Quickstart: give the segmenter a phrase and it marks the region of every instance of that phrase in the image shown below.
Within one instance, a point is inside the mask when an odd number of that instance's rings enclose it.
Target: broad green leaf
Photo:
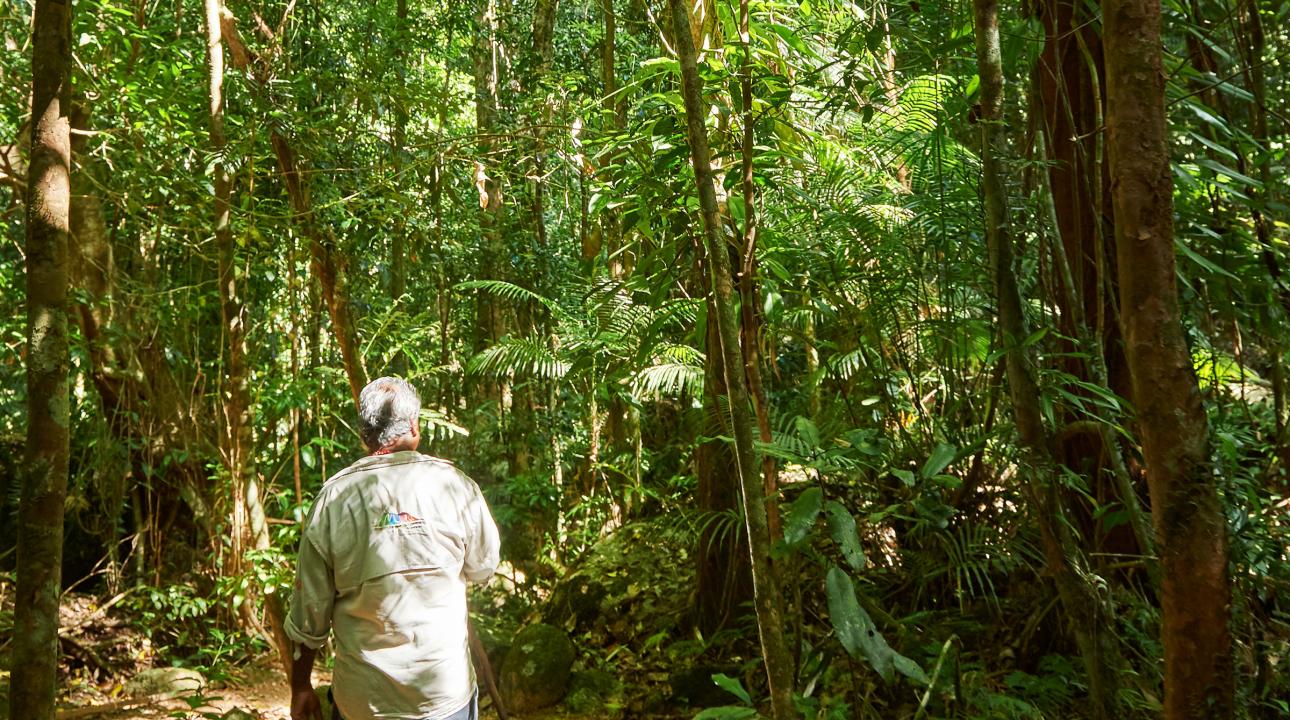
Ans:
[[[1224,146],[1210,140],[1199,133],[1189,131],[1188,136],[1205,146],[1216,152],[1229,158],[1234,161],[1238,160],[1237,154],[1232,150]]]
[[[820,435],[817,426],[808,418],[801,416],[795,418],[795,425],[798,436],[810,447],[814,448],[820,446]]]
[[[908,487],[913,487],[916,483],[916,477],[913,472],[901,469],[894,469],[890,472],[898,478]]]
[[[922,469],[920,474],[925,478],[929,478],[940,473],[953,461],[957,453],[957,448],[953,445],[945,443],[940,443],[935,447]]]
[[[829,532],[832,538],[838,545],[848,565],[855,571],[862,571],[867,564],[867,560],[860,543],[854,518],[844,506],[837,502],[830,500],[825,505]]]
[[[839,640],[848,654],[857,659],[865,659],[884,680],[889,681],[893,678],[893,652],[879,632],[870,617],[859,604],[851,578],[847,573],[835,566],[828,571],[826,578],[826,589],[829,617]]]
[[[1190,248],[1189,245],[1180,238],[1175,240],[1175,246],[1179,251],[1183,255],[1206,271],[1217,275],[1221,275],[1233,280],[1240,280],[1235,275],[1213,263]]]
[[[1201,166],[1205,167],[1219,174],[1227,177],[1248,187],[1257,188],[1261,188],[1262,184],[1257,180],[1208,158],[1197,158],[1196,163]]]
[[[798,543],[805,539],[821,510],[823,502],[823,495],[821,489],[817,487],[810,487],[801,493],[789,506],[784,522],[784,539],[786,544],[793,545]]]
[[[734,695],[746,704],[752,704],[751,698],[738,679],[729,676],[723,673],[717,673],[712,676],[713,682],[721,688]]]

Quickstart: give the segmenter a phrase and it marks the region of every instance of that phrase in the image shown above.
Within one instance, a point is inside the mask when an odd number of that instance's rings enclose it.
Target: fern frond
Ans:
[[[476,376],[499,377],[514,375],[527,375],[543,379],[555,379],[563,377],[569,371],[569,363],[557,355],[541,341],[536,339],[507,337],[487,348],[471,359],[467,366],[467,372]]]

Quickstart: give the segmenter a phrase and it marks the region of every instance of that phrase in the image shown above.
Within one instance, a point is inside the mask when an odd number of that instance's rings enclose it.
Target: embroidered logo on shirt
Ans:
[[[407,512],[398,512],[389,510],[379,519],[374,529],[379,530],[391,528],[397,528],[418,527],[424,524],[421,519]]]

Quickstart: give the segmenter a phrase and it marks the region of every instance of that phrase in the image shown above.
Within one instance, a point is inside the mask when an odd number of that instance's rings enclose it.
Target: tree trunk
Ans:
[[[406,104],[406,45],[409,41],[407,0],[398,0],[396,7],[396,33],[393,53],[397,77],[397,96],[392,99],[395,119],[391,145],[391,163],[396,187],[403,187],[404,157],[407,152],[406,132],[409,115]],[[407,231],[405,210],[395,220],[391,241],[389,294],[393,303],[399,303],[407,289]],[[407,355],[399,348],[391,361],[391,372],[401,376],[407,374]]]
[[[1209,460],[1210,448],[1206,415],[1182,329],[1175,274],[1172,191],[1165,108],[1165,82],[1162,59],[1160,0],[1103,0],[1103,12],[1108,101],[1107,125],[1120,277],[1121,319],[1162,567],[1162,635],[1165,651],[1165,717],[1169,720],[1224,719],[1234,714],[1234,688],[1229,621],[1230,588],[1227,564],[1227,528]]]
[[[997,0],[974,0],[976,48],[980,82],[982,183],[986,212],[986,232],[1006,361],[1006,370],[1016,426],[1027,467],[1022,488],[1037,513],[1048,573],[1053,577],[1064,611],[1082,654],[1089,681],[1090,709],[1093,718],[1116,718],[1116,674],[1121,664],[1110,624],[1112,616],[1077,564],[1081,555],[1065,524],[1056,487],[1056,462],[1051,453],[1051,433],[1044,420],[1032,359],[1024,342],[1029,334],[1019,287],[1016,279],[1003,162],[1006,149],[1002,133],[1004,80],[999,41]]]
[[[707,636],[723,627],[752,595],[749,557],[745,533],[727,526],[723,515],[739,508],[738,488],[731,481],[736,475],[733,453],[728,443],[719,439],[710,439],[698,446],[695,452],[695,473],[697,477],[696,504],[706,517],[698,538],[697,559],[696,625]],[[716,312],[710,287],[710,273],[706,272],[707,262],[702,262],[701,267],[706,276],[699,285],[705,293],[707,318],[705,340],[703,407],[708,426],[702,433],[709,436],[731,436],[728,419],[721,411],[721,398],[727,396],[724,372],[725,362],[715,320]]]
[[[221,0],[205,0],[209,94],[209,134],[215,159],[212,169],[214,177],[214,234],[218,251],[218,289],[228,358],[222,392],[225,418],[224,457],[232,489],[233,511],[232,531],[233,573],[247,572],[244,555],[248,548],[263,550],[270,546],[267,522],[260,495],[253,454],[251,401],[247,383],[246,354],[246,313],[238,290],[235,244],[230,221],[233,180],[224,161],[226,151],[223,90],[224,63],[221,30]],[[280,659],[290,673],[291,647],[283,630],[284,614],[276,597],[270,594],[265,597],[271,639],[278,648]],[[256,603],[244,602],[242,606],[245,620],[253,627],[260,625],[253,612]]]
[[[292,205],[294,218],[311,243],[311,273],[318,279],[322,297],[332,324],[335,338],[340,350],[353,401],[357,408],[359,395],[367,380],[366,372],[359,352],[358,341],[342,270],[339,266],[333,240],[324,239],[314,220],[311,205],[297,165],[295,154],[284,135],[274,131],[271,136],[271,144]]]
[[[477,21],[472,52],[478,158],[475,163],[474,180],[479,199],[479,219],[481,247],[478,275],[481,279],[508,280],[507,260],[502,233],[502,164],[497,156],[498,87],[499,83],[496,0],[478,0]],[[478,293],[476,351],[496,342],[508,333],[508,303],[495,293],[483,290]],[[485,394],[498,404],[498,418],[504,418],[509,401],[509,384],[504,378],[494,384],[487,381]]]
[[[70,200],[70,135],[71,3],[64,0],[36,0],[33,19],[31,156],[28,168],[26,259],[27,285],[27,434],[18,518],[17,569],[9,714],[14,718],[53,719],[57,689],[58,631],[65,500],[69,468],[69,357],[67,328],[68,246]]]
[[[736,359],[742,356],[739,344],[739,328],[729,251],[718,214],[702,96],[702,81],[699,75],[686,5],[682,0],[669,0],[678,58],[680,63],[688,140],[703,220],[708,269],[711,279],[714,314],[708,321],[716,323],[722,348],[732,428],[734,432],[736,469],[742,496],[745,524],[751,556],[754,600],[774,719],[781,720],[797,717],[792,702],[793,680],[792,658],[784,638],[777,584],[770,565],[771,540],[767,524],[766,503],[759,483],[754,480],[756,471],[753,437],[753,417],[744,370]]]
[[[739,32],[743,55],[740,71],[742,141],[741,146],[741,185],[744,210],[744,222],[741,233],[742,247],[739,280],[741,328],[744,368],[754,405],[760,441],[768,444],[773,441],[767,395],[762,379],[760,354],[761,324],[756,274],[757,213],[753,165],[755,149],[755,119],[753,111],[753,85],[749,22],[749,0],[739,0]],[[782,536],[778,507],[778,482],[775,458],[766,452],[762,458],[763,492],[766,499],[768,527],[772,540]]]
[[[1123,397],[1130,392],[1119,327],[1115,320],[1116,264],[1114,260],[1114,219],[1102,138],[1104,91],[1102,50],[1094,9],[1080,0],[1041,0],[1034,5],[1045,32],[1045,43],[1035,64],[1031,122],[1038,124],[1034,134],[1045,150],[1047,188],[1052,199],[1057,237],[1053,245],[1054,263],[1070,270],[1056,273],[1054,302],[1059,309],[1058,329],[1064,338],[1081,338],[1080,325],[1102,350],[1102,359],[1082,359],[1086,343],[1059,340],[1058,367],[1086,382],[1105,385]],[[1053,451],[1058,462],[1089,478],[1090,492],[1100,504],[1117,496],[1128,506],[1137,495],[1127,496],[1115,466],[1124,464],[1117,445],[1104,443],[1104,433],[1087,432],[1061,434]],[[1111,531],[1112,537],[1101,538],[1091,509],[1073,493],[1065,494],[1080,511],[1071,520],[1095,547],[1114,552],[1149,554],[1149,548],[1137,545],[1126,528]],[[1059,426],[1078,420],[1071,412],[1061,413]],[[1085,391],[1072,387],[1077,396]]]

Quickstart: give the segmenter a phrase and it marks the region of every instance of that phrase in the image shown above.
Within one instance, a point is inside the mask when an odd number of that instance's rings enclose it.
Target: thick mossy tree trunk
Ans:
[[[1229,614],[1231,596],[1228,573],[1227,528],[1211,465],[1207,419],[1182,328],[1175,273],[1172,188],[1165,108],[1165,83],[1161,44],[1161,8],[1159,0],[1103,0],[1103,16],[1108,99],[1107,125],[1120,277],[1121,318],[1161,563],[1165,694],[1165,716],[1168,720],[1219,719],[1234,717],[1234,689]]]
[[[1063,519],[1057,487],[1057,463],[1051,452],[1051,431],[1044,420],[1033,361],[1024,343],[1029,334],[1018,281],[1015,274],[1004,167],[1005,145],[1002,133],[1004,81],[999,39],[998,0],[974,0],[975,37],[980,82],[982,183],[986,214],[986,233],[998,307],[998,318],[1006,354],[1006,370],[1015,423],[1027,466],[1022,489],[1035,510],[1039,523],[1048,573],[1053,577],[1063,608],[1082,654],[1089,682],[1091,716],[1107,719],[1116,717],[1116,671],[1122,665],[1111,628],[1111,613],[1081,570],[1082,556]]]
[[[708,270],[710,277],[714,314],[708,321],[716,323],[723,356],[731,423],[735,441],[735,462],[751,559],[755,606],[774,719],[781,720],[797,717],[792,702],[793,680],[792,658],[784,638],[778,586],[770,564],[771,537],[768,529],[766,504],[761,485],[756,479],[755,449],[753,443],[754,418],[744,370],[740,363],[739,322],[729,249],[718,213],[702,95],[702,87],[686,4],[681,0],[669,0],[677,53],[681,69],[687,133],[702,217]]]
[[[10,710],[11,717],[35,720],[54,718],[57,687],[58,629],[65,500],[69,467],[69,357],[67,327],[68,251],[70,199],[70,133],[71,3],[67,0],[36,0],[33,21],[31,152],[27,180],[26,270],[27,274],[27,430],[17,532],[17,587],[14,618]]]

